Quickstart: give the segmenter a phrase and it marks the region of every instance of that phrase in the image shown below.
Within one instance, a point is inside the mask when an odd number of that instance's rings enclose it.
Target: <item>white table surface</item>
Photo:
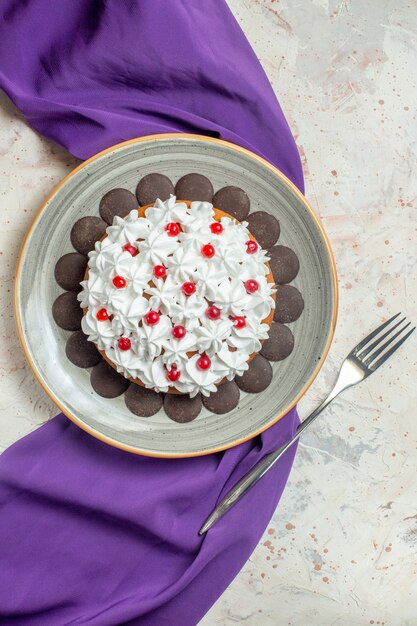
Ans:
[[[417,13],[415,5],[405,0],[306,0],[228,0],[268,74],[296,138],[304,167],[307,197],[318,212],[333,244],[339,275],[340,311],[335,339],[325,366],[299,407],[303,417],[330,389],[343,356],[360,337],[387,317],[400,310],[417,322],[416,272],[417,238],[417,125],[416,121]],[[244,569],[202,621],[202,626],[231,626],[239,622],[249,626],[356,626],[366,625],[413,626],[417,623],[417,433],[416,333],[397,356],[371,379],[337,399],[301,443],[286,490],[271,523]],[[13,319],[12,295],[14,268],[21,241],[38,206],[54,184],[76,165],[76,159],[30,130],[5,95],[0,96],[0,339],[0,449],[4,449],[57,412],[35,381],[19,346]]]

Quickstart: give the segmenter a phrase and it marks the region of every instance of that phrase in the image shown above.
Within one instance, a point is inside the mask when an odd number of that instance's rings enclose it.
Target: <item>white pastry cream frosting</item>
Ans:
[[[223,216],[218,222],[213,207],[209,202],[176,203],[176,197],[172,196],[165,203],[159,200],[140,217],[137,210],[132,210],[126,218],[115,217],[113,225],[107,228],[107,237],[95,244],[95,250],[89,253],[88,274],[78,298],[85,311],[81,328],[124,376],[140,380],[146,387],[165,392],[172,388],[183,393],[209,395],[223,379],[231,380],[247,369],[249,356],[261,349],[261,340],[267,339],[269,327],[264,321],[274,307],[274,285],[268,281],[267,253],[250,238],[246,223]]]

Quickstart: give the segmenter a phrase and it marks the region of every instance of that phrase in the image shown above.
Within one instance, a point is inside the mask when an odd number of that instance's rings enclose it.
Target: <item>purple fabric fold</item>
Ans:
[[[259,437],[224,452],[197,458],[168,460],[139,457],[110,447],[85,434],[61,414],[5,451],[0,460],[0,623],[60,626],[74,624],[98,625],[137,624],[144,626],[194,626],[234,578],[252,552],[276,508],[287,479],[295,452],[294,446],[235,508],[202,539],[197,530],[223,494],[268,451],[285,442],[299,424],[295,409]],[[73,155],[85,159],[100,150],[133,137],[166,132],[191,132],[219,137],[247,147],[275,164],[302,190],[302,172],[296,146],[273,91],[255,55],[223,0],[125,0],[63,0],[53,3],[48,0],[3,0],[0,9],[0,84],[33,128],[67,148]]]

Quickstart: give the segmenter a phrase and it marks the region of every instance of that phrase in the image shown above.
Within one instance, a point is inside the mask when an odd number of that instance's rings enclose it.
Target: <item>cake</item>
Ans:
[[[273,381],[274,369],[293,352],[295,340],[290,327],[303,313],[304,301],[298,289],[292,283],[299,273],[299,261],[295,252],[281,243],[280,221],[264,210],[251,211],[251,201],[244,189],[229,185],[215,191],[212,182],[201,173],[184,174],[175,184],[163,173],[149,173],[140,178],[134,192],[120,187],[108,188],[98,203],[98,215],[81,216],[69,232],[73,251],[67,251],[57,261],[54,272],[56,282],[62,290],[51,305],[54,322],[66,333],[65,355],[72,364],[87,371],[93,392],[110,402],[122,395],[127,411],[143,418],[151,417],[162,409],[167,417],[178,423],[186,423],[196,418],[204,407],[209,413],[226,414],[238,408],[243,393],[255,394],[264,392]],[[256,271],[250,278],[256,281],[259,271],[261,286],[252,302],[264,293],[262,306],[255,316],[253,310],[233,308],[225,290],[217,288],[217,293],[207,293],[212,284],[209,273],[221,263],[222,280],[239,280],[243,286],[248,278],[235,268],[243,259]],[[197,268],[170,259],[184,254],[190,241],[194,241],[194,259],[207,266],[203,277],[206,291],[201,292],[199,282],[184,271],[199,272]],[[152,229],[158,236],[167,234],[165,227],[168,223],[180,225],[180,233],[170,228],[173,239],[161,237],[171,245],[163,245],[158,256],[152,257],[149,244]],[[180,319],[178,305],[184,300],[190,306],[199,296],[205,298],[206,305],[193,318]],[[168,332],[163,339],[178,349],[171,352],[162,345],[155,347],[148,336],[165,327]],[[180,300],[168,310],[162,300],[174,292],[166,288],[168,276]],[[203,366],[210,362],[208,369],[192,370],[200,379],[190,376],[186,364],[204,356]],[[150,259],[142,258],[144,273],[136,271],[134,279],[123,273],[140,261],[139,255],[146,251]],[[134,361],[134,355],[143,356],[146,348],[150,363],[141,370]],[[144,316],[151,312],[160,315],[156,324],[144,324]],[[227,349],[229,361],[218,368],[217,357]],[[212,244],[215,254],[202,257],[201,247]],[[159,370],[157,384],[148,377],[153,368]],[[242,292],[241,285],[239,291],[247,303],[255,293]],[[117,277],[127,280],[117,288],[112,281]],[[194,294],[186,295],[194,287],[182,287],[188,282],[196,287]],[[130,341],[122,344],[128,350],[122,350],[117,343],[121,339]],[[152,364],[161,356],[162,367]],[[207,317],[206,312],[212,306],[211,314],[215,319]],[[245,318],[245,325],[240,321],[232,318]],[[170,196],[188,200],[178,201]]]
[[[268,262],[269,256],[249,232],[246,222],[239,222],[207,201],[178,201],[172,194],[169,199],[131,211],[124,217],[116,216],[103,237],[88,254],[87,272],[78,297],[84,312],[81,327],[89,341],[94,343],[108,363],[121,374],[135,383],[158,392],[210,396],[222,384],[244,374],[252,358],[261,350],[273,318],[275,286]]]

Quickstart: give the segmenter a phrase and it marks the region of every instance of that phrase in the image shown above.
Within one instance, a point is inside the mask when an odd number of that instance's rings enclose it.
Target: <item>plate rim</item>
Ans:
[[[19,251],[15,272],[14,289],[14,314],[19,340],[26,359],[36,379],[45,393],[64,415],[84,431],[102,442],[124,451],[143,456],[158,458],[189,458],[213,454],[239,445],[257,436],[275,424],[289,412],[305,394],[316,378],[323,365],[328,353],[334,337],[338,311],[339,298],[338,281],[336,265],[329,239],[318,216],[306,198],[291,180],[282,172],[270,162],[249,150],[231,142],[216,138],[192,133],[163,133],[143,136],[118,143],[97,153],[81,163],[56,184],[36,212],[25,235]],[[194,140],[221,145],[247,156],[269,169],[283,181],[299,199],[309,213],[320,233],[324,241],[326,253],[330,263],[333,292],[332,307],[332,318],[325,346],[321,356],[311,375],[293,401],[282,411],[265,425],[246,436],[229,444],[206,450],[188,453],[168,453],[156,452],[121,443],[111,437],[104,435],[82,421],[64,406],[40,375],[35,361],[31,356],[25,341],[19,310],[19,292],[22,262],[31,235],[35,228],[38,221],[46,206],[59,189],[64,185],[75,175],[89,164],[109,153],[125,146],[165,139]]]

